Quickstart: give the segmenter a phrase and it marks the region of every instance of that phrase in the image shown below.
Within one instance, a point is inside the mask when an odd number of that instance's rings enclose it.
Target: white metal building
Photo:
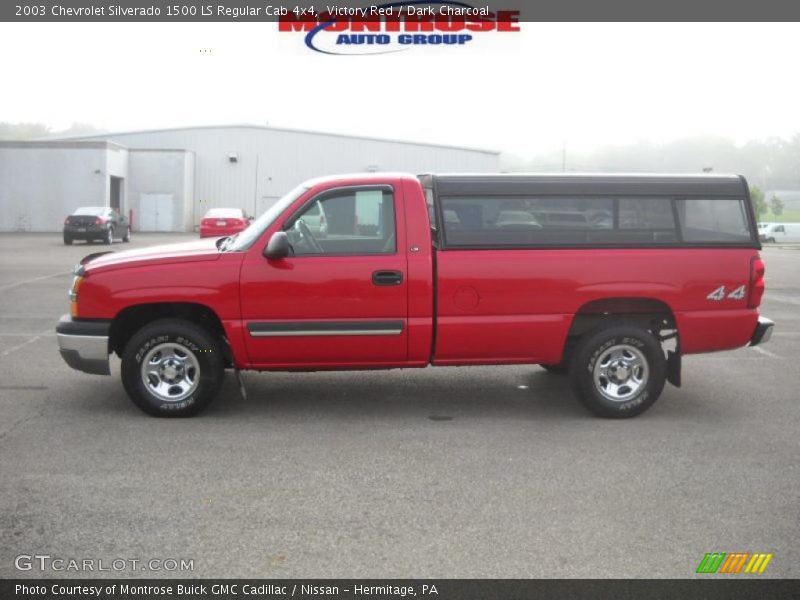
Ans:
[[[198,127],[106,134],[96,136],[36,142],[0,142],[0,231],[59,231],[66,215],[79,206],[108,205],[132,214],[134,229],[142,231],[191,231],[210,207],[236,207],[258,216],[280,196],[305,179],[329,174],[378,171],[431,172],[497,172],[500,155],[492,151],[247,125]]]

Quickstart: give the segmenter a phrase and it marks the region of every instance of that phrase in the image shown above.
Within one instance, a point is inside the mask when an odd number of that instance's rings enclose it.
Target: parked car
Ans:
[[[739,176],[618,176],[428,175],[366,174],[315,179],[289,192],[238,237],[87,257],[76,269],[69,312],[56,327],[58,346],[67,365],[89,373],[109,374],[109,352],[119,355],[124,388],[139,409],[156,416],[186,416],[198,413],[217,395],[226,369],[307,371],[465,365],[538,364],[553,372],[569,374],[573,390],[589,409],[604,417],[624,418],[640,414],[657,400],[666,381],[680,387],[683,356],[765,343],[770,337],[774,323],[758,315],[766,281],[747,183]],[[497,225],[504,204],[523,197],[544,216],[539,227],[505,227]],[[324,238],[316,235],[306,221],[310,207],[321,203],[334,231]],[[587,219],[563,217],[591,211],[612,214],[612,228],[591,228]],[[618,216],[622,206],[638,215],[636,227],[622,225]],[[367,231],[353,228],[352,223],[377,223]]]
[[[234,208],[212,208],[207,211],[200,224],[200,237],[217,237],[233,235],[247,228],[250,224],[251,220],[242,209]]]
[[[129,242],[131,238],[131,228],[128,219],[110,207],[82,207],[77,209],[65,219],[63,229],[63,243],[70,246],[74,240],[84,240],[88,242],[101,241],[109,245],[113,243],[114,239],[120,239],[124,242]]]
[[[770,243],[785,242],[800,242],[800,223],[766,223],[764,227],[759,227],[759,234],[761,241]]]

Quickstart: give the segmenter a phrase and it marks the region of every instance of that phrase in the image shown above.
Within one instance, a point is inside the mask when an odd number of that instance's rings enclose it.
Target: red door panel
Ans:
[[[405,275],[405,257],[394,256],[326,257],[298,257],[275,261],[246,261],[241,274],[242,310],[247,348],[251,363],[276,366],[363,365],[403,362],[407,356],[407,285],[404,277],[401,285],[381,286],[373,284],[373,273],[377,271],[399,271]]]
[[[279,260],[269,260],[260,255],[266,241],[248,253],[243,263],[240,281],[243,329],[250,364],[264,368],[322,368],[403,365],[408,359],[408,279],[402,194],[396,186],[394,193],[396,252],[391,254],[293,256]],[[329,219],[334,222],[322,241],[328,249],[336,248],[335,229],[336,214],[328,214]],[[307,198],[302,198],[297,204],[307,206]],[[289,214],[282,222],[291,223]],[[279,222],[273,231],[283,226]]]

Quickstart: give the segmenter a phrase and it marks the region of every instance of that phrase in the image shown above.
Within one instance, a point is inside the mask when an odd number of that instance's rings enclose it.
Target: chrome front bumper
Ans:
[[[68,315],[63,315],[56,328],[56,334],[59,350],[65,362],[74,369],[92,374],[110,375],[109,354],[109,337],[110,321],[75,321]]]
[[[750,341],[750,346],[754,346],[768,342],[771,337],[774,325],[773,321],[764,317],[759,317],[755,330]]]

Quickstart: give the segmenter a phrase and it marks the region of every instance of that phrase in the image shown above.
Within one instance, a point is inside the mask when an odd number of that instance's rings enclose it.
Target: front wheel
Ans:
[[[113,242],[113,232],[111,228],[107,228],[106,234],[104,240],[103,240],[106,245],[111,245]]]
[[[122,240],[125,244],[131,241],[131,230],[130,226],[128,226],[124,235],[123,236]]]
[[[771,237],[767,239],[768,244],[769,243],[776,243],[776,241],[774,237]]]
[[[148,414],[161,417],[183,417],[194,416],[206,408],[218,393],[224,374],[224,364],[218,341],[204,329],[188,321],[169,319],[162,319],[145,326],[134,335],[125,347],[122,358],[122,379],[125,390],[135,405]]]
[[[577,396],[591,411],[600,416],[610,418],[629,418],[643,413],[657,400],[663,390],[666,374],[666,360],[661,346],[653,336],[638,327],[620,324],[606,327],[589,334],[579,343],[570,368],[570,378],[573,389]]]

